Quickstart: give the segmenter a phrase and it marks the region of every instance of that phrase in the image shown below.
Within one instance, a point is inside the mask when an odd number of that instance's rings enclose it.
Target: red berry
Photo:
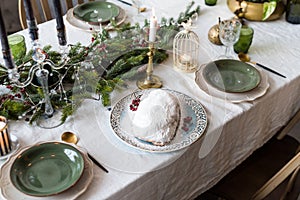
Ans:
[[[8,98],[12,100],[14,99],[14,96],[12,95],[8,95]]]
[[[139,97],[135,97],[135,99],[132,99],[130,106],[130,110],[135,111],[137,110],[140,103],[140,99],[141,95],[137,96]]]
[[[14,97],[21,98],[21,94],[18,93],[14,95],[16,96]]]

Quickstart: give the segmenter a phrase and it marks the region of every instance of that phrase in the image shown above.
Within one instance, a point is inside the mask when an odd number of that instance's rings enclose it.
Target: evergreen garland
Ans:
[[[146,70],[145,64],[148,62],[148,51],[145,32],[150,25],[146,19],[143,27],[138,24],[133,25],[127,23],[117,27],[115,21],[111,21],[117,34],[115,37],[111,38],[108,32],[104,30],[100,33],[94,33],[88,46],[84,46],[79,43],[73,45],[69,45],[68,57],[68,61],[62,69],[52,71],[52,68],[47,68],[53,76],[49,76],[49,89],[53,108],[62,110],[62,114],[61,121],[64,122],[68,116],[72,115],[85,98],[101,99],[103,106],[110,106],[110,93],[116,88],[122,85],[126,79],[133,79]],[[43,92],[34,77],[32,83],[24,88],[19,88],[10,83],[7,75],[7,71],[5,67],[0,64],[0,97],[0,115],[13,120],[24,118],[31,123],[35,121],[40,115],[44,113]],[[190,10],[195,3],[192,1],[187,7],[185,11],[180,14],[177,20],[172,18],[168,19],[164,18],[161,21],[160,27],[157,34],[160,39],[159,47],[154,56],[154,63],[160,63],[168,58],[167,50],[172,50],[173,39],[179,30],[181,24],[200,12],[200,8],[198,5],[195,10]],[[31,50],[22,58],[15,61],[21,76],[20,81],[24,81],[28,76],[29,69],[35,64],[32,58],[33,51]],[[47,59],[51,60],[54,64],[61,64],[62,56],[59,52],[51,50],[51,46],[46,46],[42,49],[47,53]],[[99,98],[94,98],[95,94],[99,94]]]

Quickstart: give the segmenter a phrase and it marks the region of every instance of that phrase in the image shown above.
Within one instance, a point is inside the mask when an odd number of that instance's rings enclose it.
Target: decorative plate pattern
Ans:
[[[82,194],[83,194],[91,182],[93,177],[93,162],[89,159],[85,150],[74,145],[74,147],[78,149],[82,154],[84,158],[84,170],[82,175],[78,182],[69,189],[63,192],[56,195],[42,197],[45,200],[62,200],[69,199],[69,200],[78,198]],[[0,172],[0,180],[1,198],[9,200],[13,199],[24,200],[40,200],[41,197],[36,197],[27,195],[21,192],[14,187],[10,180],[10,170],[12,165],[14,161],[17,157],[20,152],[29,148],[34,145],[30,145],[30,146],[22,148],[15,154],[10,157],[3,165]],[[42,144],[41,142],[37,144]]]
[[[224,92],[219,90],[207,83],[204,77],[203,78],[203,73],[204,67],[200,67],[200,69],[199,70],[195,72],[195,81],[199,88],[205,92],[209,95],[216,97],[220,99],[227,100],[233,103],[239,103],[247,101],[252,101],[264,95],[267,91],[270,85],[268,81],[268,76],[261,70],[252,65],[260,72],[261,80],[258,86],[251,90],[246,92],[240,93],[230,93]]]
[[[175,136],[171,142],[163,146],[157,146],[147,142],[138,139],[126,131],[122,125],[122,124],[131,122],[128,116],[128,108],[134,96],[141,95],[146,95],[152,90],[150,89],[148,90],[141,90],[133,93],[123,98],[116,104],[112,110],[110,120],[112,129],[115,133],[122,141],[131,146],[141,150],[152,152],[170,152],[179,150],[184,148],[190,145],[199,139],[203,134],[206,128],[207,124],[207,115],[205,110],[203,106],[197,101],[186,95],[176,91],[165,89],[168,93],[169,92],[178,98],[180,106],[181,111],[180,115],[181,115],[179,127],[177,129]]]
[[[80,20],[76,18],[73,14],[73,9],[75,8],[72,8],[67,11],[66,18],[67,22],[74,27],[84,31],[93,32],[91,31],[94,31],[89,29],[94,27],[95,26]],[[116,25],[118,25],[122,24],[125,20],[127,16],[126,15],[125,10],[124,10],[121,8],[119,8],[120,12],[118,16],[116,18]],[[114,28],[108,23],[109,24],[103,24],[103,28],[107,29],[105,30],[110,30]]]

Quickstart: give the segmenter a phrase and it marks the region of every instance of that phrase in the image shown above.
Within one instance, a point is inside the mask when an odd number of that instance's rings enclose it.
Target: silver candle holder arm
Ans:
[[[38,79],[38,80],[41,85],[44,94],[45,112],[46,116],[48,117],[52,117],[54,110],[51,103],[49,93],[48,83],[48,79],[49,71],[45,69],[39,69],[36,71],[36,75]]]
[[[44,69],[45,64],[46,65],[50,66],[52,70],[59,70],[65,67],[68,63],[68,59],[67,55],[62,55],[62,61],[58,65],[54,63],[50,60],[46,58],[46,54],[42,49],[38,48],[35,48],[32,57],[32,59],[37,63],[32,66],[29,69],[27,78],[22,82],[18,79],[20,79],[20,75],[17,70],[27,64],[25,63],[17,67],[13,70],[8,70],[8,76],[11,76],[16,78],[14,79],[9,78],[11,79],[13,85],[20,88],[23,88],[31,84],[34,77],[35,74],[36,76],[36,71],[41,70],[39,69]]]

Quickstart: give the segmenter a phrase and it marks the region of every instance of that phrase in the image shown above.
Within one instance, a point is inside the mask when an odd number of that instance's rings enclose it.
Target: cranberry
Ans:
[[[19,93],[18,93],[14,95],[16,96],[14,97],[21,98],[21,94]]]
[[[132,100],[130,106],[129,106],[131,111],[136,111],[140,103],[140,99],[141,95],[140,95],[136,97],[134,97],[136,98]]]
[[[7,85],[6,88],[10,89],[14,88],[10,85]]]

